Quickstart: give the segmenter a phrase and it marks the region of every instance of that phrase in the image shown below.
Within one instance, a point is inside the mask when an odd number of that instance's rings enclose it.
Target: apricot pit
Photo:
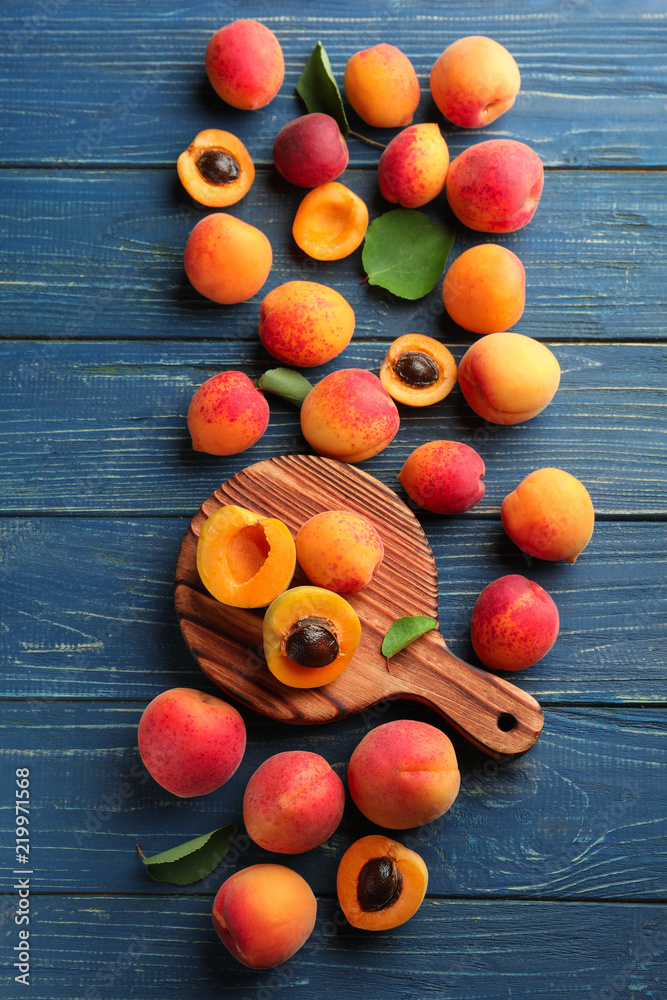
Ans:
[[[350,846],[341,859],[337,875],[337,892],[340,905],[349,923],[356,928],[379,931],[393,928],[404,923],[414,915],[423,900],[428,882],[428,871],[422,858],[415,852],[386,836],[377,834],[363,837]]]

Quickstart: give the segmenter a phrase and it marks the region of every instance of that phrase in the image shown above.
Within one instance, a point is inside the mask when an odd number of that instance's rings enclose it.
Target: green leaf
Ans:
[[[385,657],[390,658],[425,633],[437,628],[437,622],[433,617],[422,615],[400,617],[391,625],[382,642],[381,652]]]
[[[177,846],[169,850],[147,858],[139,850],[149,875],[156,881],[173,883],[179,885],[187,885],[200,880],[211,874],[228,853],[236,833],[236,825],[230,824]]]
[[[313,386],[304,376],[294,370],[283,368],[270,369],[255,380],[255,386],[260,389],[271,392],[287,400],[300,407]]]
[[[309,58],[297,84],[296,90],[310,113],[317,112],[328,114],[336,120],[343,136],[347,136],[350,130],[339,88],[334,77],[328,56],[321,42],[318,41]]]
[[[371,285],[378,285],[403,298],[414,300],[422,297],[433,289],[443,271],[447,257],[454,242],[455,231],[443,223],[432,223],[424,213],[411,209],[400,208],[388,212],[374,220],[367,230],[362,255],[362,262]]]

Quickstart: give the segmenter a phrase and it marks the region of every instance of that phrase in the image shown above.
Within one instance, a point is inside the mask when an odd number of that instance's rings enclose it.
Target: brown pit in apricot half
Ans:
[[[376,834],[363,837],[351,845],[341,859],[337,876],[337,892],[340,905],[349,923],[353,926],[368,930],[386,930],[403,924],[417,911],[424,897],[428,882],[428,873],[425,863],[419,855],[396,841],[383,835]]]
[[[185,189],[198,202],[209,207],[225,207],[235,204],[248,192],[254,180],[255,170],[252,160],[244,144],[231,133],[216,129],[208,129],[199,133],[191,144],[179,157],[177,163],[178,175]]]
[[[290,659],[302,666],[318,669],[327,666],[336,659],[340,651],[335,625],[330,620],[317,617],[311,617],[296,621],[285,636],[281,645],[281,651]]]
[[[380,380],[394,400],[412,406],[425,406],[440,401],[450,392],[456,382],[457,374],[456,362],[450,351],[437,340],[420,334],[407,334],[396,339],[392,344],[380,370]]]

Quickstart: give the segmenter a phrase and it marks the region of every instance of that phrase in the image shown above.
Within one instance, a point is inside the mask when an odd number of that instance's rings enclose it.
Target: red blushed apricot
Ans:
[[[428,871],[422,858],[415,852],[386,836],[376,834],[363,837],[350,846],[341,859],[337,875],[337,892],[339,903],[349,923],[356,928],[378,931],[397,927],[412,917],[422,903],[428,884]]]
[[[367,124],[377,127],[394,127],[410,125],[418,105],[420,96],[419,83],[413,66],[407,56],[396,47],[382,42],[374,47],[357,52],[347,61],[343,83],[345,95],[356,112]]]
[[[437,440],[423,444],[413,451],[404,464],[398,478],[413,501],[426,510],[442,514],[456,514],[469,510],[484,497],[485,487],[481,480],[485,472],[484,462],[476,451],[464,443],[444,440]]]
[[[292,230],[295,241],[301,250],[313,258],[319,260],[337,260],[348,256],[358,248],[363,240],[368,226],[368,210],[361,198],[340,182],[332,181],[315,188],[304,197],[296,213]]]
[[[257,228],[233,216],[223,213],[214,213],[200,220],[191,232],[185,248],[184,263],[187,276],[195,289],[207,298],[222,304],[232,304],[247,300],[257,293],[267,280],[272,264],[272,250],[268,238]]]
[[[257,389],[251,379],[244,373],[237,371],[226,371],[218,374],[205,381],[195,392],[188,408],[187,423],[194,450],[216,455],[228,455],[240,453],[255,444],[265,432],[269,419],[269,406],[262,392]]]
[[[335,119],[326,114],[315,112],[297,118],[283,126],[276,136],[273,146],[273,160],[280,174],[289,182],[298,186],[310,188],[335,180],[347,167],[349,154],[346,142]]]
[[[526,144],[508,139],[497,139],[479,143],[467,148],[452,161],[447,174],[446,194],[450,207],[460,222],[471,229],[484,232],[513,232],[525,226],[532,218],[536,210],[542,191],[544,175],[542,163],[538,155]]]
[[[283,81],[285,68],[282,50],[277,37],[266,25],[251,19],[240,19],[229,24],[215,32],[208,43],[205,59],[206,72],[215,91],[227,103],[242,110],[255,110],[266,106],[276,95]]]
[[[190,145],[178,158],[177,171],[184,188],[198,202],[208,207],[225,207],[235,204],[248,192],[254,180],[255,170],[251,157],[243,143],[231,133],[216,129],[208,129],[199,133]]]
[[[511,574],[495,580],[484,589],[477,599],[472,612],[470,629],[473,648],[483,664],[493,670],[523,670],[543,658],[555,643],[559,629],[559,614],[553,599],[542,587],[518,574]]]
[[[532,556],[550,561],[563,560],[573,564],[592,537],[594,526],[594,508],[589,494],[585,487],[577,478],[562,470],[553,468],[542,468],[528,475],[515,490],[506,496],[501,505],[501,519],[508,536],[521,550]]]
[[[426,204],[438,196],[444,187],[449,163],[449,150],[437,125],[428,123],[409,126],[392,139],[382,154],[378,166],[378,180],[381,193],[386,200],[406,208],[416,208]]]
[[[353,309],[342,295],[332,288],[315,282],[294,280],[283,284],[268,293],[260,305],[259,334],[263,346],[273,357],[285,364],[301,367],[310,367],[325,363],[339,354],[349,343],[355,327],[355,315]]]
[[[521,84],[520,72],[517,63],[507,49],[494,40],[484,36],[467,36],[452,43],[435,62],[430,75],[430,87],[433,98],[440,111],[451,122],[461,127],[478,128],[489,124],[512,107]]]
[[[358,592],[369,585],[383,558],[384,550],[382,541],[375,527],[367,518],[349,511],[327,510],[319,513],[307,520],[298,531],[295,541],[298,562],[308,578],[314,584],[341,594]]]
[[[375,455],[387,447],[397,433],[400,421],[397,407],[376,375],[363,369],[352,368],[332,372],[315,385],[306,397],[301,407],[300,417],[302,433],[313,449],[323,456],[351,463],[360,462]]]
[[[445,398],[456,383],[457,369],[454,357],[446,347],[433,338],[418,334],[406,334],[396,339],[392,344],[382,364],[379,376],[383,385],[394,400],[415,407],[431,405]]]
[[[506,331],[517,323],[523,313],[525,302],[525,270],[521,261],[510,249],[497,244],[487,243],[470,248],[453,261],[446,273],[443,283],[443,302],[450,317],[465,330],[479,334],[488,334]]]

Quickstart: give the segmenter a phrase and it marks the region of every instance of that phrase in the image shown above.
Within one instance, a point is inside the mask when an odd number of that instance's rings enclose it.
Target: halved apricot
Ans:
[[[430,405],[446,397],[456,383],[457,375],[456,361],[450,351],[437,340],[422,334],[407,334],[398,338],[392,343],[380,370],[380,380],[394,400],[415,407]]]
[[[369,216],[367,207],[360,197],[340,182],[331,181],[314,188],[303,199],[297,211],[293,225],[293,236],[300,249],[313,258],[319,260],[337,260],[350,255],[363,241],[368,225]]]
[[[338,677],[348,665],[357,648],[361,633],[359,618],[350,604],[342,596],[323,588],[312,586],[298,586],[285,591],[273,601],[265,613],[263,629],[264,653],[271,673],[279,680],[290,687],[309,688],[323,686]]]
[[[202,527],[197,546],[197,566],[202,582],[211,595],[222,603],[238,608],[257,608],[267,606],[288,587],[293,575],[296,563],[295,543],[286,525],[277,518],[265,518],[237,505],[225,505],[209,516]]]
[[[412,917],[423,901],[428,882],[428,871],[422,858],[416,853],[394,840],[383,835],[376,834],[363,837],[351,845],[340,860],[337,876],[337,891],[339,903],[349,923],[355,927],[368,930],[386,930],[400,925]]]
[[[254,180],[255,167],[246,147],[236,136],[223,130],[208,129],[199,133],[191,144],[178,158],[177,169],[180,180],[187,192],[198,202],[209,207],[223,207],[235,204],[248,192]]]

